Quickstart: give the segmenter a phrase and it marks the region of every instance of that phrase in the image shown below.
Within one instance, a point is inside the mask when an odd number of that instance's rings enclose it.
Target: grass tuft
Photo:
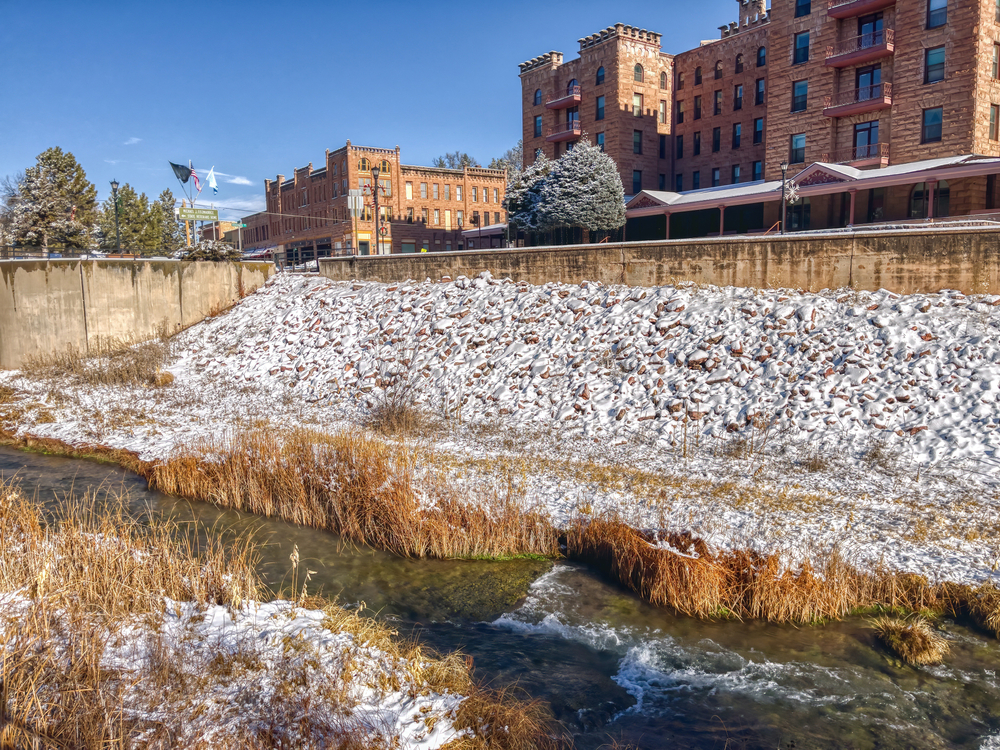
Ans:
[[[54,355],[29,358],[21,368],[21,373],[28,377],[53,381],[68,379],[90,385],[135,386],[152,386],[165,385],[162,369],[168,364],[172,356],[172,346],[169,340],[136,341],[131,339],[109,338],[97,340],[88,354],[72,347]]]
[[[914,665],[939,663],[950,650],[947,640],[933,630],[929,621],[922,617],[916,617],[905,619],[883,616],[872,621],[872,625],[880,641],[907,664]]]

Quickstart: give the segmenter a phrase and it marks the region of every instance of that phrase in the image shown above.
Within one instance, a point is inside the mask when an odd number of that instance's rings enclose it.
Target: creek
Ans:
[[[363,602],[367,612],[440,651],[460,650],[474,658],[477,676],[497,687],[514,685],[532,697],[547,701],[578,749],[595,750],[614,741],[643,750],[668,747],[707,748],[1000,748],[1000,642],[964,624],[944,618],[942,623],[952,648],[943,665],[917,668],[900,665],[878,645],[865,619],[855,618],[821,626],[795,627],[753,622],[695,620],[653,607],[583,566],[569,563],[526,560],[504,562],[412,560],[345,543],[331,534],[152,492],[141,478],[112,465],[0,448],[0,477],[17,481],[28,495],[49,506],[63,496],[94,490],[124,493],[132,507],[202,525],[206,534],[227,530],[253,533],[264,542],[259,572],[272,589],[292,585],[290,554],[296,545],[301,559],[298,581],[310,569],[308,589],[352,606]]]

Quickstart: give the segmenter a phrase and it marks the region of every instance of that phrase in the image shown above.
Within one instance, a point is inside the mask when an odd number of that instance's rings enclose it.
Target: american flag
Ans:
[[[194,179],[195,187],[200,194],[201,191],[200,180],[193,166],[189,168],[191,172],[191,177]]]

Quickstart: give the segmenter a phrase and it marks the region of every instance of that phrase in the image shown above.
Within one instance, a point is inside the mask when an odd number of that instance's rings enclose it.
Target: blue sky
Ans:
[[[580,38],[620,21],[663,33],[663,49],[676,53],[718,36],[718,25],[737,19],[735,0],[671,1],[626,5],[584,0],[573,2],[292,2],[74,2],[0,0],[0,176],[11,175],[33,164],[38,153],[54,145],[73,152],[104,199],[114,178],[154,197],[166,187],[181,195],[167,161],[192,162],[202,175],[213,165],[221,176],[216,204],[238,208],[230,216],[263,207],[263,180],[312,162],[319,167],[326,149],[337,149],[348,139],[358,144],[401,148],[404,164],[428,164],[436,155],[459,149],[485,163],[514,144],[520,136],[520,89],[517,64],[553,48],[575,58]]]

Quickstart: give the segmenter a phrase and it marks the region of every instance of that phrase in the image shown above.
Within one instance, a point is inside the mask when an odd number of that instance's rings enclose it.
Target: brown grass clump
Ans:
[[[966,601],[969,613],[978,624],[996,637],[1000,638],[1000,589],[990,584],[982,584],[975,588],[967,591]]]
[[[933,630],[929,622],[921,616],[905,620],[891,617],[879,617],[871,622],[880,641],[905,662],[912,665],[939,663],[950,650],[947,640]]]
[[[109,338],[96,340],[88,354],[72,347],[54,355],[30,358],[22,365],[21,372],[28,377],[50,380],[73,379],[89,385],[154,386],[165,384],[157,381],[163,379],[162,369],[172,357],[170,341],[161,339],[139,342],[130,339]]]
[[[350,539],[411,557],[507,557],[528,554],[552,556],[558,553],[556,533],[544,515],[525,508],[513,493],[497,493],[476,503],[466,502],[447,486],[414,486],[413,454],[379,440],[355,434],[326,434],[297,429],[283,439],[260,431],[237,434],[221,445],[196,447],[146,471],[151,485],[168,493],[210,501],[220,505],[332,531]]]

